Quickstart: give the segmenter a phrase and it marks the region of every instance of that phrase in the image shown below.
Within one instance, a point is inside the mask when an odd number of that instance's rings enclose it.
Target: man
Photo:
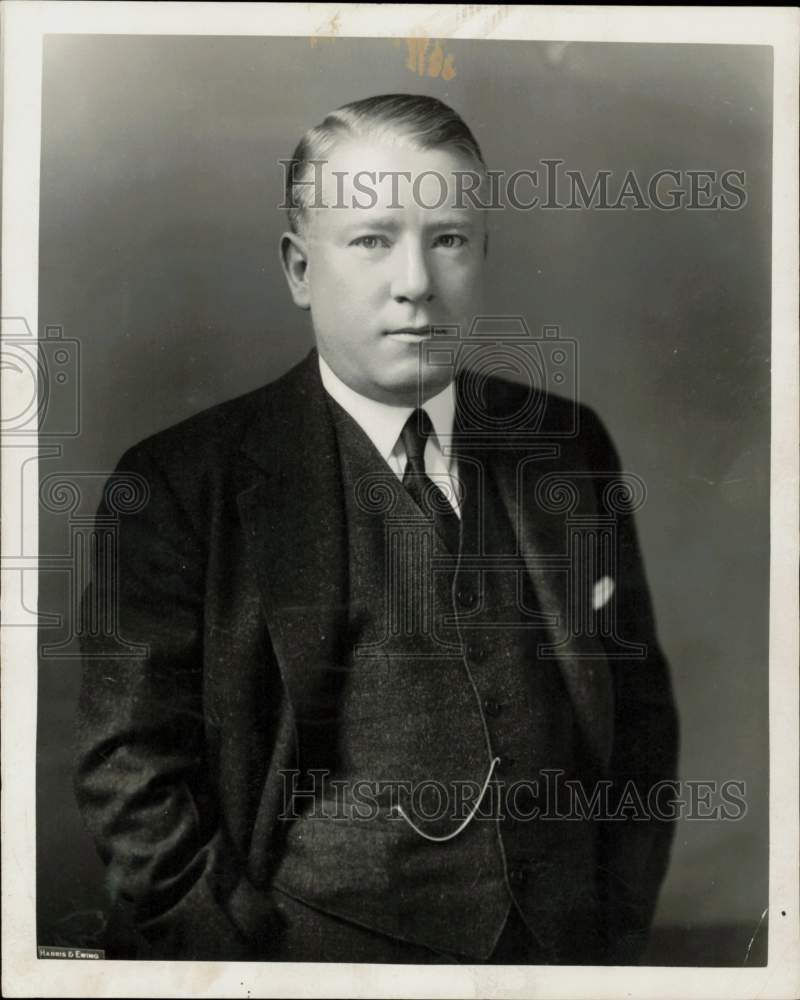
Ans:
[[[481,282],[488,246],[485,213],[465,192],[464,176],[486,177],[484,159],[468,127],[450,108],[431,98],[391,95],[347,104],[305,135],[287,173],[291,228],[281,240],[281,258],[293,301],[311,314],[317,348],[286,375],[256,392],[213,408],[130,449],[117,471],[145,485],[147,503],[119,519],[118,596],[96,584],[87,601],[118,601],[120,636],[142,647],[139,655],[113,661],[87,638],[76,790],[107,866],[109,892],[132,913],[144,957],[386,962],[636,962],[642,953],[669,851],[670,818],[639,814],[654,787],[675,777],[676,722],[666,665],[659,649],[630,512],[615,500],[622,482],[614,448],[595,416],[535,384],[496,378],[493,373],[536,353],[487,333],[481,317]],[[613,815],[596,815],[597,790]]]

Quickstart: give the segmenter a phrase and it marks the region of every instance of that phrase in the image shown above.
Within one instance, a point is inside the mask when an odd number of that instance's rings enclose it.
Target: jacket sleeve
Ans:
[[[119,638],[138,647],[134,655],[112,656],[103,628],[85,629],[82,636],[83,674],[78,713],[77,752],[74,785],[79,806],[107,869],[107,887],[113,903],[128,911],[145,943],[147,958],[242,959],[253,957],[270,933],[272,914],[269,896],[253,888],[243,873],[243,866],[219,821],[217,803],[204,756],[203,647],[204,546],[145,443],[127,452],[109,481],[98,515],[92,577],[83,597],[83,622],[112,621]],[[110,520],[107,498],[122,474],[133,475],[147,494],[143,506]],[[102,527],[115,523],[116,536]]]
[[[621,466],[617,450],[600,420],[588,411],[588,461],[597,474],[599,507],[616,525],[615,636],[604,638],[613,685],[614,721],[611,762],[612,802],[622,816],[602,824],[603,852],[601,874],[606,903],[609,962],[613,964],[636,964],[644,954],[661,884],[666,874],[675,827],[674,806],[678,756],[678,719],[668,664],[659,642],[633,512],[623,503],[611,503],[612,483],[619,480]],[[620,656],[619,639],[645,646],[644,656]],[[622,489],[616,493],[617,499],[626,492]]]

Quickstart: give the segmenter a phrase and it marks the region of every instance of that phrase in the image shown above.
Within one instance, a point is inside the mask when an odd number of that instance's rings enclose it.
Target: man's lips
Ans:
[[[428,325],[417,327],[405,327],[394,330],[387,331],[386,335],[398,340],[410,342],[417,342],[421,340],[429,338],[433,335],[433,327]]]

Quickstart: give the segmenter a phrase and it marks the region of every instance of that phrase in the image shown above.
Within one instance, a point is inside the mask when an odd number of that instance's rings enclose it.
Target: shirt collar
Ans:
[[[348,386],[336,375],[322,357],[318,354],[320,373],[324,388],[332,397],[362,428],[384,459],[388,461],[396,445],[401,432],[408,418],[415,408],[411,406],[394,406],[365,397]],[[453,431],[455,408],[454,384],[452,380],[445,388],[424,403],[424,407],[430,418],[440,446],[444,442],[449,444]]]

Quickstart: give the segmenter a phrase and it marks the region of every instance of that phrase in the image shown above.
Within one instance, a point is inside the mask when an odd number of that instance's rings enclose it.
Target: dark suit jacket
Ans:
[[[76,793],[107,869],[107,886],[114,900],[127,905],[152,957],[226,959],[268,957],[275,913],[269,878],[280,855],[284,776],[299,760],[298,721],[315,711],[323,675],[346,615],[346,540],[341,479],[334,433],[314,352],[277,382],[211,409],[132,447],[119,463],[118,473],[139,474],[150,492],[143,509],[120,517],[117,590],[120,636],[145,647],[140,655],[117,660],[106,657],[97,638],[85,639],[85,670],[80,705]],[[579,724],[601,772],[618,780],[632,778],[642,789],[675,775],[677,726],[667,667],[659,648],[632,518],[619,513],[615,604],[620,637],[648,646],[646,659],[605,657],[612,649],[603,635],[555,633],[556,651]],[[607,881],[607,928],[616,948],[609,961],[635,961],[641,952],[669,855],[671,823],[609,822],[601,866]],[[567,509],[562,503],[520,518],[517,473],[530,449],[529,443],[485,453],[520,533],[542,610],[564,621],[566,601],[564,569],[542,564],[540,557],[564,552]],[[617,476],[620,467],[613,446],[593,412],[581,408],[578,436],[562,440],[549,456],[526,465],[526,497],[532,498],[547,476],[572,477],[583,509],[601,513],[608,494],[588,472]],[[487,398],[497,414],[520,409],[520,388],[494,379]],[[548,396],[541,441],[565,425],[569,403]]]

